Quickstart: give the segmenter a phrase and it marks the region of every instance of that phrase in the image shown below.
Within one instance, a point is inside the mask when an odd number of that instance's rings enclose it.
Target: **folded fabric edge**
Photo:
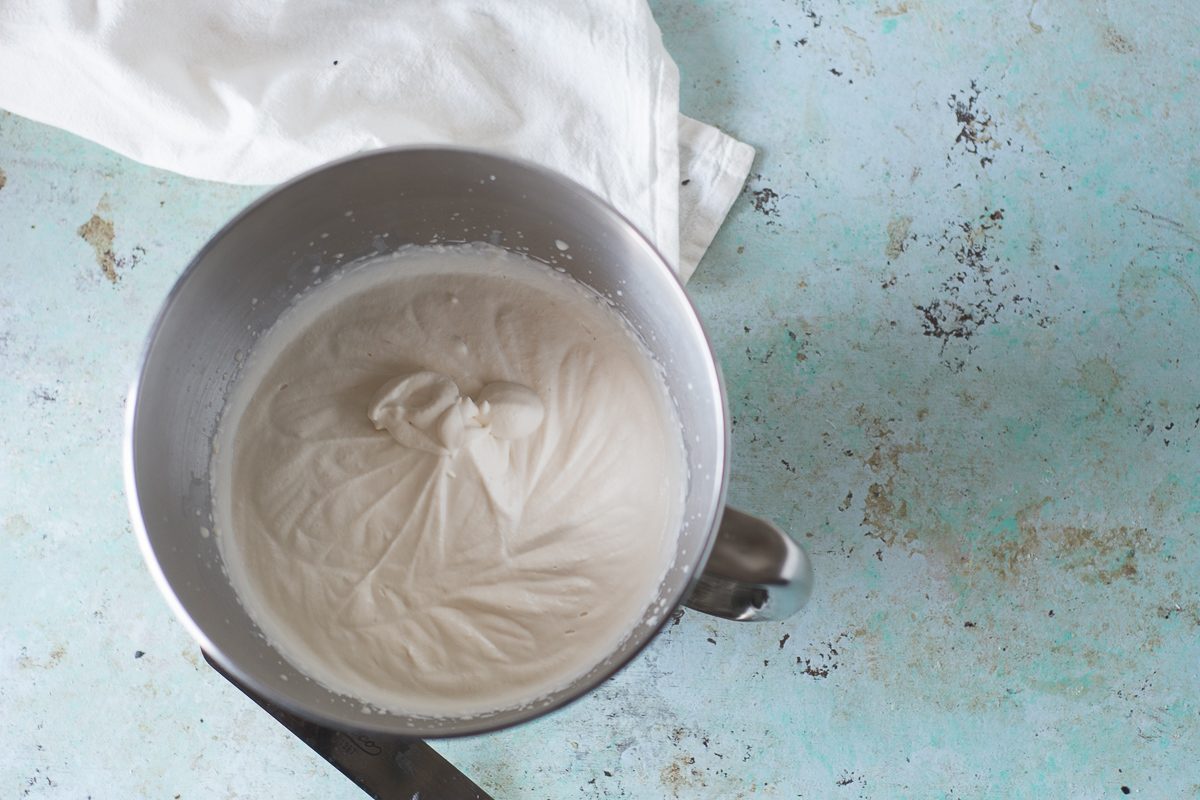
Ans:
[[[742,190],[755,156],[754,148],[707,124],[681,114],[679,122],[680,168],[680,243],[679,276],[685,282],[691,277]]]

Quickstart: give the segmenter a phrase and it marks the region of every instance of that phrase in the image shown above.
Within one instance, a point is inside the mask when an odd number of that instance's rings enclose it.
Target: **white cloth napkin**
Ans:
[[[754,150],[710,126],[679,115],[679,76],[645,0],[414,0],[395,2],[359,0],[212,0],[178,3],[137,0],[0,0],[0,107],[89,138],[138,161],[198,178],[245,184],[276,183],[332,158],[389,144],[449,143],[486,148],[536,161],[572,177],[606,198],[644,232],[687,279],[743,186]]]

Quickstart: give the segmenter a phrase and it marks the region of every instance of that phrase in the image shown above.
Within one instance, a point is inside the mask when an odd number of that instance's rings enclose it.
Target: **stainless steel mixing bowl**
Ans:
[[[608,678],[650,641],[680,602],[733,619],[781,618],[795,611],[807,596],[812,576],[804,552],[774,526],[724,507],[729,437],[726,402],[717,361],[696,312],[674,273],[641,234],[608,204],[567,178],[530,164],[475,151],[442,148],[381,150],[345,159],[308,173],[266,194],[220,230],[185,269],[154,323],[126,406],[125,479],[131,514],[148,564],[173,610],[210,657],[248,687],[295,714],[342,729],[421,736],[447,736],[481,732],[525,721],[571,701]],[[606,297],[632,323],[663,368],[679,414],[690,473],[677,558],[640,623],[624,643],[579,680],[534,703],[463,720],[365,711],[361,702],[335,694],[300,674],[268,643],[242,607],[224,572],[211,524],[210,463],[214,431],[245,354],[299,294],[360,260],[404,245],[485,240],[554,265]]]

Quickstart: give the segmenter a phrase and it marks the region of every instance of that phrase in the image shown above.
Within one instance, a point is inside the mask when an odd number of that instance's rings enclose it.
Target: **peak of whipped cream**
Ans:
[[[520,384],[501,381],[485,385],[474,398],[462,394],[457,384],[446,375],[433,371],[421,371],[395,377],[381,386],[368,405],[367,414],[377,430],[386,430],[402,446],[442,455],[453,455],[484,435],[503,440],[523,439],[537,430],[545,416],[544,404],[535,392]]]

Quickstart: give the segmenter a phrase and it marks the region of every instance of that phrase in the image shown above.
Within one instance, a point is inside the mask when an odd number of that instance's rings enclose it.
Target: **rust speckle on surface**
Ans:
[[[758,212],[768,217],[775,216],[779,216],[778,204],[779,194],[772,189],[767,187],[751,192],[753,208]]]
[[[1147,529],[1122,526],[1100,530],[1084,527],[1063,527],[1057,536],[1060,555],[1067,570],[1076,573],[1084,582],[1108,585],[1120,579],[1132,579],[1138,574],[1136,554],[1153,549],[1153,543]]]
[[[907,542],[916,538],[916,533],[905,524],[909,515],[908,500],[903,498],[896,500],[896,477],[901,474],[900,455],[907,453],[923,452],[925,448],[919,443],[898,444],[892,441],[893,431],[889,426],[890,420],[869,416],[865,407],[860,405],[855,412],[855,421],[875,444],[864,463],[874,475],[874,479],[867,489],[860,526],[867,528],[866,535],[876,538],[890,546],[899,538]],[[842,505],[848,508],[853,495],[848,494]]]
[[[776,218],[780,217],[779,201],[783,195],[765,184],[766,180],[761,173],[756,173],[749,177],[748,183],[743,189],[743,194],[748,194],[753,210],[768,218],[767,225],[773,226],[777,224]]]
[[[991,547],[987,562],[1002,578],[1017,578],[1036,558],[1049,558],[1066,573],[1071,574],[1085,583],[1109,585],[1115,581],[1133,579],[1138,575],[1137,555],[1157,551],[1156,542],[1146,528],[1129,526],[1093,527],[1074,525],[1056,525],[1040,522],[1040,514],[1050,499],[1044,498],[1038,502],[1027,506],[1017,513],[1017,535]]]
[[[695,758],[691,756],[680,756],[674,760],[660,772],[660,783],[671,792],[672,796],[679,796],[681,791],[700,786],[702,773],[694,767]]]
[[[814,665],[810,659],[802,659],[799,655],[796,659],[796,665],[803,665],[803,673],[816,679],[820,679],[827,678],[829,674],[829,667],[819,664]]]
[[[1010,257],[995,253],[1005,217],[1004,210],[985,208],[982,213],[972,217],[949,221],[941,234],[925,239],[926,247],[935,248],[938,256],[949,255],[953,261],[935,296],[928,301],[914,306],[920,314],[923,334],[939,341],[943,364],[954,372],[963,372],[967,357],[977,346],[970,340],[983,326],[998,322],[1003,315],[1024,317],[1044,329],[1054,320],[1043,310],[1040,302],[1021,289],[1019,278],[1013,274]],[[947,346],[954,341],[961,342],[957,350],[947,353]]]
[[[968,91],[952,93],[946,103],[954,113],[956,122],[961,127],[955,139],[955,145],[960,145],[963,151],[974,156],[980,156],[980,166],[985,167],[994,160],[981,153],[981,148],[984,153],[999,149],[999,142],[995,135],[995,123],[991,115],[983,109],[980,103],[981,90],[976,81],[972,80]]]
[[[1079,376],[1079,385],[1090,394],[1098,399],[1104,400],[1110,397],[1120,386],[1122,382],[1122,378],[1105,358],[1095,357],[1085,362],[1078,368]]]
[[[841,642],[853,639],[856,634],[848,632],[842,632],[831,640],[819,643],[810,652],[808,656],[795,656],[795,665],[798,669],[799,673],[818,680],[828,678],[832,671],[838,670],[839,666],[840,647],[845,647]]]
[[[113,283],[117,283],[119,277],[116,270],[117,262],[113,247],[115,232],[112,221],[104,218],[94,213],[90,219],[77,229],[77,235],[89,244],[93,249],[97,263],[105,276]]]
[[[1016,539],[1008,539],[994,545],[991,549],[988,561],[996,573],[1003,578],[1018,578],[1024,569],[1040,551],[1041,543],[1037,521],[1042,508],[1051,501],[1049,497],[1044,498],[1023,508],[1016,513],[1017,531]]]
[[[57,666],[66,655],[66,651],[64,645],[57,645],[52,650],[49,657],[51,667]]]
[[[889,260],[895,260],[906,250],[908,236],[913,219],[909,216],[899,216],[891,220],[887,226],[888,241],[885,249],[885,253]]]
[[[893,500],[894,478],[890,476],[885,484],[874,483],[870,485],[864,504],[864,513],[861,525],[868,528],[867,535],[877,538],[889,546],[894,543],[898,535],[901,522],[908,518],[907,500],[901,499],[898,504]]]
[[[89,244],[93,249],[96,261],[106,278],[114,284],[118,282],[123,271],[137,267],[147,253],[146,249],[140,245],[135,245],[126,257],[119,257],[114,249],[115,227],[110,217],[110,209],[107,196],[103,196],[98,203],[95,211],[91,217],[76,230],[77,235]]]
[[[899,466],[899,458],[901,454],[919,452],[925,450],[921,446],[912,444],[906,445],[885,444],[876,445],[871,455],[867,458],[865,463],[875,472],[881,472],[885,466],[890,466],[892,470],[897,470]]]
[[[31,532],[33,528],[23,515],[17,514],[8,516],[5,520],[3,528],[3,533],[8,536],[15,538],[23,536]]]
[[[1156,616],[1162,620],[1185,619],[1189,621],[1195,626],[1200,627],[1200,604],[1196,603],[1183,604],[1180,594],[1176,592],[1168,602],[1157,607]]]
[[[943,232],[937,252],[951,252],[958,267],[941,285],[939,296],[927,304],[915,306],[924,318],[923,334],[942,340],[943,346],[950,339],[969,339],[986,323],[993,322],[1004,307],[1004,300],[998,297],[995,285],[996,258],[989,253],[992,236],[1001,227],[998,220],[986,209],[977,219],[954,222]]]
[[[0,189],[2,189],[6,186],[7,178],[6,174],[2,168],[0,168]]]
[[[1116,30],[1110,27],[1105,32],[1103,38],[1105,46],[1110,50],[1119,54],[1128,54],[1134,52],[1136,48],[1131,41]]]
[[[200,660],[196,653],[189,647],[185,647],[180,653],[183,658],[196,670],[200,670],[201,666]]]
[[[17,662],[19,667],[25,669],[33,669],[50,670],[58,666],[66,655],[66,647],[60,644],[55,646],[50,652],[45,660],[38,660],[28,655],[27,648],[22,647]]]

